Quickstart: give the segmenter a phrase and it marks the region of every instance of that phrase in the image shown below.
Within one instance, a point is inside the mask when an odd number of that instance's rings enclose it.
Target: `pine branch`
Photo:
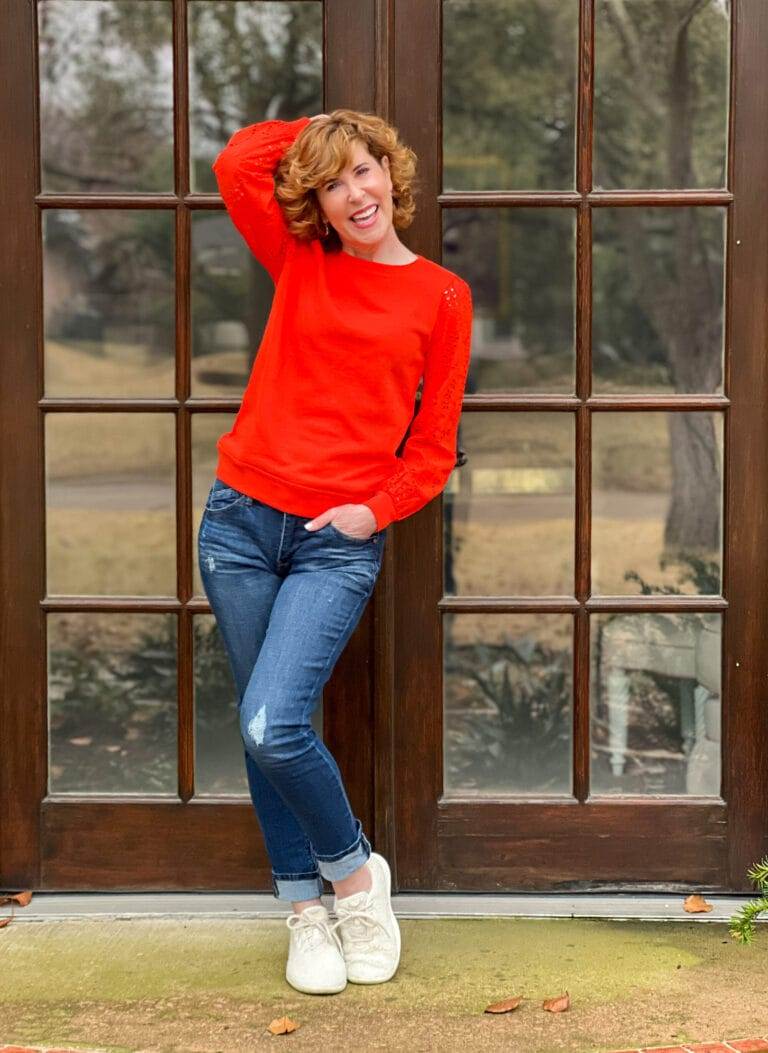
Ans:
[[[747,872],[749,877],[755,884],[761,896],[747,904],[731,918],[730,927],[731,936],[736,940],[744,945],[751,944],[754,940],[756,928],[756,920],[761,913],[768,911],[768,856],[765,856],[760,862],[756,864]]]
[[[731,920],[730,932],[733,938],[745,945],[751,944],[754,940],[756,928],[755,921],[760,914],[768,910],[768,897],[761,897],[744,906]]]

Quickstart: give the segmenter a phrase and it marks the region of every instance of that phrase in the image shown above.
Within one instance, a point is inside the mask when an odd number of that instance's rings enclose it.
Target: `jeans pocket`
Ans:
[[[205,510],[210,513],[222,512],[242,502],[247,502],[250,497],[216,478],[210,490],[206,501]]]
[[[376,531],[367,538],[359,538],[345,533],[340,530],[331,523],[327,523],[329,529],[337,536],[351,543],[366,544],[376,540],[379,536],[380,532]]]

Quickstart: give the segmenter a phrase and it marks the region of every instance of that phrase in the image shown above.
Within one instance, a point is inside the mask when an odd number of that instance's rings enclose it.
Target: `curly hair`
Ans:
[[[380,164],[383,156],[388,156],[393,189],[393,227],[404,230],[412,223],[415,211],[414,193],[418,191],[417,158],[413,150],[399,140],[397,129],[376,115],[349,109],[335,109],[327,116],[311,121],[284,154],[275,172],[275,196],[281,207],[290,233],[302,240],[321,239],[328,249],[340,247],[341,241],[331,225],[326,236],[316,189],[335,177],[351,162],[354,142],[359,141]]]

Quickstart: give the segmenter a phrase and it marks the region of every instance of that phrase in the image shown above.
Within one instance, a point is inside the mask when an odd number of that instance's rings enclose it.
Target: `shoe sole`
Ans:
[[[347,986],[346,982],[341,986],[334,988],[313,988],[305,986],[291,980],[286,975],[286,982],[295,989],[302,993],[317,995],[328,994],[334,994],[342,992]]]
[[[387,899],[389,910],[390,918],[393,925],[396,938],[397,952],[397,960],[394,967],[389,975],[375,979],[360,979],[356,980],[348,974],[347,978],[349,983],[355,983],[363,985],[369,985],[386,982],[394,976],[399,966],[401,951],[401,937],[398,923],[391,906],[391,872],[388,864],[384,857],[376,854],[380,865],[384,872],[386,880],[387,892]]]

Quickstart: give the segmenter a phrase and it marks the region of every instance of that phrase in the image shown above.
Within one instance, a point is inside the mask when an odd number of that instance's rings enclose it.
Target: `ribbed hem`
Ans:
[[[222,481],[240,491],[281,511],[308,518],[315,517],[335,505],[350,503],[361,503],[358,496],[303,486],[291,481],[283,480],[251,465],[246,465],[234,459],[219,448],[216,474]]]
[[[384,491],[379,491],[371,499],[361,502],[371,509],[376,519],[377,529],[382,530],[396,519],[396,511],[393,502],[389,494]]]

